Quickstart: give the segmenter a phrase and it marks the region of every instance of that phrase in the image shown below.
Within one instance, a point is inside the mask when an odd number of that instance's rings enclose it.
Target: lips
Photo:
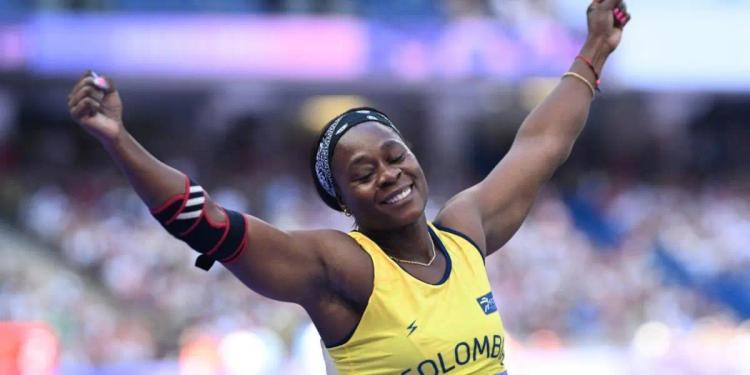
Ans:
[[[413,189],[413,184],[397,190],[390,194],[380,203],[390,205],[396,204],[406,199],[412,193]]]

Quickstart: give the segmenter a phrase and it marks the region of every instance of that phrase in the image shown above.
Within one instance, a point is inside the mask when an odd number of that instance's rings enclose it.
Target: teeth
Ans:
[[[393,204],[398,202],[402,200],[408,196],[412,190],[411,187],[408,187],[405,189],[400,193],[394,197],[386,201],[387,204]]]

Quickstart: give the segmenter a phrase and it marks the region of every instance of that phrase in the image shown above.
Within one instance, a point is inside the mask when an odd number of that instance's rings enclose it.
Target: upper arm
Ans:
[[[526,135],[519,134],[509,151],[483,181],[461,192],[448,201],[435,220],[444,225],[461,231],[470,237],[481,247],[485,255],[489,255],[504,245],[521,226],[542,186],[550,177],[569,151],[564,143],[550,137]]]
[[[323,252],[331,237],[335,237],[334,231],[283,231],[250,215],[244,215],[247,228],[245,248],[236,258],[224,264],[236,277],[251,289],[267,297],[282,301],[304,304],[311,295],[317,295],[327,284],[326,266],[324,261]],[[217,221],[225,220],[221,207],[207,199],[206,213],[209,217]]]
[[[541,187],[552,175],[557,168],[568,156],[574,143],[585,124],[591,100],[590,94],[584,86],[572,80],[563,80],[541,104],[534,109],[524,121],[508,153],[483,181],[459,194],[446,204],[438,219],[444,224],[474,235],[473,239],[486,247],[486,254],[490,254],[507,242],[518,229],[529,211]]]

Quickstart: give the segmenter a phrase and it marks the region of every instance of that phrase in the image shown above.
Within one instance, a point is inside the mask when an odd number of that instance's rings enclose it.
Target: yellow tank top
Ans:
[[[374,267],[374,286],[365,311],[353,334],[345,343],[327,349],[338,374],[404,374],[413,375],[449,373],[453,375],[470,374],[499,374],[505,372],[504,359],[505,331],[493,298],[481,253],[467,238],[446,228],[437,229],[430,223],[430,233],[436,246],[447,259],[446,273],[438,284],[428,284],[409,274],[383,252],[376,243],[357,231],[349,233],[371,257]]]

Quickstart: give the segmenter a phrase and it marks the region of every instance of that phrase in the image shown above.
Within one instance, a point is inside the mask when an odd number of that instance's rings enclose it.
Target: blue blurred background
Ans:
[[[570,64],[585,37],[585,2],[569,0],[239,0],[217,1],[83,0],[3,0],[0,9],[0,374],[324,374],[318,337],[301,308],[258,297],[217,266],[207,273],[193,267],[194,253],[161,230],[97,143],[82,132],[67,116],[66,95],[81,72],[89,67],[114,78],[124,100],[126,126],[154,155],[196,177],[224,206],[252,213],[282,228],[352,228],[350,220],[326,208],[315,195],[307,160],[318,130],[334,115],[352,106],[373,105],[388,113],[407,136],[428,175],[431,189],[430,215],[458,190],[479,180],[505,154],[523,117],[543,98]],[[588,125],[572,155],[543,192],[523,227],[506,247],[486,261],[499,309],[511,337],[506,360],[512,374],[750,374],[750,52],[745,48],[750,30],[750,2],[740,0],[634,1],[628,3],[633,19],[620,47],[604,68],[603,93],[595,100]]]

